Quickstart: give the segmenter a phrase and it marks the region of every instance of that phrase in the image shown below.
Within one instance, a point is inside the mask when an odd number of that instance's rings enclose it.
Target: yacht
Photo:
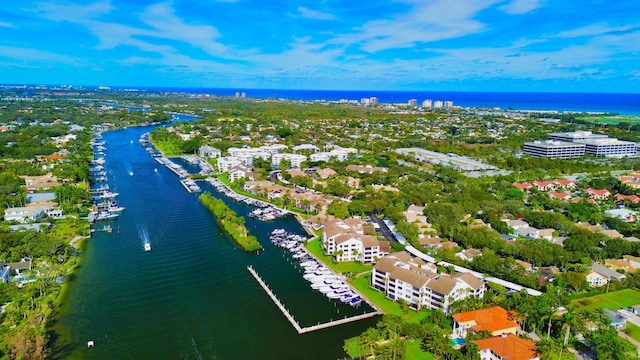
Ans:
[[[146,252],[150,252],[151,250],[151,246],[149,242],[145,242],[144,244],[144,248]]]
[[[129,174],[130,176],[134,176],[134,172],[132,171],[130,171]]]

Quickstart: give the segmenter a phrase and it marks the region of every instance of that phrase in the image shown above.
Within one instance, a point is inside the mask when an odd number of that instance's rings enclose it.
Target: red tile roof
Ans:
[[[517,323],[512,320],[514,313],[506,311],[505,309],[499,306],[495,306],[488,308],[466,312],[453,315],[453,318],[459,323],[464,323],[472,321],[476,324],[470,327],[475,331],[478,332],[485,330],[492,332],[509,329],[517,327]]]
[[[499,336],[473,341],[479,348],[481,350],[491,349],[492,352],[500,356],[505,360],[523,360],[538,359],[540,356],[536,349],[535,344],[530,340],[520,338],[512,334],[509,334],[505,336]]]

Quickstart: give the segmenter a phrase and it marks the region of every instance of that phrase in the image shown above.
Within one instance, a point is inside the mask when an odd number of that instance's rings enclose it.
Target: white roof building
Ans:
[[[278,154],[273,154],[271,160],[271,164],[276,166],[280,164],[280,162],[284,159],[288,160],[291,164],[291,167],[296,168],[300,168],[302,163],[307,160],[307,156],[299,154],[281,153],[276,153]]]
[[[237,157],[233,156],[229,156],[227,157],[222,157],[218,158],[217,163],[219,173],[220,172],[227,172],[231,168],[234,166],[242,164],[242,161]]]

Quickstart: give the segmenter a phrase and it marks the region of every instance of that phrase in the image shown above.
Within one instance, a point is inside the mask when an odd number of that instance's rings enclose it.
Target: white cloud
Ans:
[[[332,20],[336,17],[332,14],[315,10],[309,9],[305,7],[298,7],[298,11],[301,17],[308,18],[320,20]]]
[[[601,35],[614,32],[624,32],[640,28],[640,24],[619,26],[611,26],[607,24],[603,23],[596,23],[598,24],[593,24],[583,27],[561,32],[555,35],[556,37],[565,38],[587,37]]]
[[[7,22],[1,21],[0,22],[0,27],[11,28],[15,28],[15,25],[12,24]]]
[[[525,14],[530,12],[540,7],[541,0],[514,0],[500,7],[500,9],[509,14],[516,15]]]
[[[0,57],[13,59],[14,65],[19,64],[21,60],[29,63],[23,67],[37,67],[47,63],[62,63],[71,66],[77,65],[80,63],[78,58],[54,53],[47,51],[38,49],[17,47],[0,45]]]
[[[413,2],[411,8],[407,11],[391,19],[375,20],[366,23],[359,28],[357,32],[344,34],[337,37],[334,42],[346,45],[358,44],[364,50],[368,52],[375,52],[383,50],[412,47],[419,43],[424,43],[459,37],[480,32],[485,29],[485,25],[474,18],[478,12],[499,1],[500,0],[478,0],[471,2],[463,0],[441,0],[426,2],[417,0]]]

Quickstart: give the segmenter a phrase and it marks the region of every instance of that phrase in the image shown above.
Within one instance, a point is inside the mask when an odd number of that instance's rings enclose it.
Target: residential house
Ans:
[[[507,310],[499,306],[496,306],[487,308],[460,313],[453,315],[453,336],[465,338],[468,332],[479,333],[482,331],[488,331],[494,336],[505,334],[516,334],[518,326],[515,320],[515,313]]]
[[[456,253],[455,256],[462,259],[466,261],[472,261],[476,256],[480,256],[482,255],[482,251],[478,249],[467,249],[463,251],[461,251]]]
[[[478,340],[474,340],[473,343],[477,345],[479,349],[480,358],[483,360],[540,360],[540,355],[538,352],[534,342],[530,340],[521,338],[513,334],[506,334],[504,335]]]
[[[336,171],[330,168],[324,168],[316,170],[316,172],[321,179],[326,179],[330,177],[334,176],[338,173]]]
[[[610,209],[604,211],[604,215],[609,217],[616,218],[620,219],[626,222],[635,222],[637,219],[637,211],[632,210],[621,207],[620,208]]]
[[[5,209],[4,214],[4,221],[17,221],[21,223],[25,223],[31,221],[36,221],[45,216],[47,211],[51,207],[43,206],[28,206],[24,207],[20,207],[10,208]]]
[[[537,180],[533,182],[533,185],[540,191],[548,191],[553,190],[557,187],[556,186],[553,182],[545,181],[541,181]]]
[[[514,181],[513,186],[524,192],[528,192],[532,187],[533,189],[533,185],[527,182],[522,183],[518,182],[515,182]]]
[[[384,257],[378,261],[374,267],[371,279],[371,286],[376,289],[385,293],[387,297],[393,300],[403,300],[414,310],[425,308],[432,310],[440,310],[448,314],[452,302],[464,299],[470,296],[483,296],[486,289],[484,281],[468,273],[455,276],[444,274],[439,274],[430,269],[419,266],[415,266],[398,258],[395,253]]]
[[[590,268],[590,272],[586,276],[586,280],[592,287],[605,285],[612,280],[623,280],[625,277],[625,275],[617,272],[602,265],[598,263],[594,262]]]
[[[608,199],[611,195],[611,194],[608,190],[604,189],[596,189],[590,188],[585,191],[585,192],[588,196],[594,199],[601,200]]]
[[[518,265],[522,267],[527,271],[533,271],[533,265],[530,263],[519,259],[515,259],[514,262]]]
[[[604,310],[604,314],[608,317],[610,321],[610,325],[617,330],[624,330],[626,327],[627,318],[617,311],[610,310],[605,308]]]
[[[631,263],[623,258],[624,259],[605,259],[605,266],[613,270],[618,271],[620,270],[625,272],[626,273],[635,273],[635,269],[631,264]]]
[[[551,200],[561,200],[566,201],[570,199],[571,199],[571,194],[568,192],[562,192],[550,191],[547,193]]]
[[[620,177],[620,181],[624,184],[632,188],[636,189],[640,188],[640,172],[636,171],[634,171],[626,175],[624,175]]]
[[[388,170],[387,168],[379,167],[373,167],[370,165],[365,166],[357,165],[348,165],[346,168],[347,171],[352,171],[357,172],[361,174],[365,173],[368,174],[372,174],[376,172],[387,172]]]
[[[638,257],[630,255],[623,255],[623,259],[628,262],[629,262],[630,266],[636,269],[640,267],[640,257]]]
[[[640,203],[640,198],[636,195],[626,195],[619,193],[618,193],[614,196],[616,201],[623,203],[628,203],[635,204]]]
[[[576,184],[574,181],[570,180],[559,179],[555,179],[553,182],[557,187],[565,189],[574,189],[576,188]]]
[[[51,188],[60,186],[61,185],[58,181],[57,177],[52,174],[53,173],[49,173],[41,176],[19,176],[25,180],[25,184],[29,193],[37,192],[35,191],[39,190],[46,190]]]

